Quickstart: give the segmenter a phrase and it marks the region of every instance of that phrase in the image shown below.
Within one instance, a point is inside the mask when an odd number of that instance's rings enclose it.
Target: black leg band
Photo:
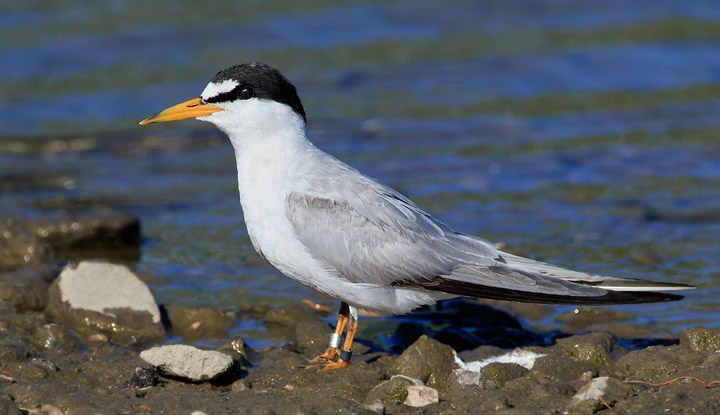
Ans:
[[[340,347],[340,351],[339,358],[344,361],[350,361],[352,355],[352,351],[348,351],[341,348]]]

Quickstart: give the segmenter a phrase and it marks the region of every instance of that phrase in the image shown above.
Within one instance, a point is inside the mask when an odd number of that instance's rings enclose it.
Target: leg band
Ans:
[[[339,348],[341,344],[341,336],[336,333],[332,333],[329,343],[329,347],[335,348]]]
[[[340,359],[347,362],[348,361],[350,361],[352,355],[352,351],[347,351],[341,348],[340,351]]]

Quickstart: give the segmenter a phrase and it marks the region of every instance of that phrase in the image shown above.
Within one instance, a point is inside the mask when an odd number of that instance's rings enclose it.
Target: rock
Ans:
[[[76,268],[66,267],[49,289],[47,311],[57,322],[74,324],[77,328],[95,332],[100,331],[115,341],[124,342],[138,342],[138,338],[145,338],[155,341],[161,341],[165,336],[165,331],[161,322],[160,311],[149,288],[126,267],[102,262],[81,262]]]
[[[538,403],[542,402],[547,403],[555,401],[566,396],[569,390],[569,386],[563,382],[543,382],[537,379],[526,377],[520,377],[508,382],[501,391],[508,393],[508,405],[511,407],[523,407],[527,409],[535,409],[532,413],[538,413],[533,404],[527,404],[533,402]]]
[[[158,371],[155,369],[149,369],[145,368],[137,367],[133,375],[130,380],[123,384],[123,387],[129,389],[141,389],[151,387],[157,385],[158,375]]]
[[[450,382],[456,382],[453,370],[458,368],[455,358],[455,353],[452,348],[428,337],[423,334],[418,340],[405,350],[403,354],[396,359],[391,369],[391,373],[399,374],[421,380],[429,386],[442,390],[448,387]]]
[[[139,220],[130,214],[104,209],[84,213],[66,212],[54,217],[32,222],[29,226],[39,238],[50,245],[57,251],[85,251],[94,250],[115,251],[115,255],[124,248],[138,250],[141,241],[140,226]]]
[[[611,365],[611,353],[621,354],[625,350],[619,346],[616,339],[611,334],[602,332],[593,332],[586,334],[573,336],[557,340],[556,350],[559,350],[560,354],[573,360],[590,364],[597,370],[607,370]]]
[[[437,390],[424,385],[411,385],[406,387],[407,396],[403,404],[413,407],[421,407],[440,402],[439,401],[439,396]]]
[[[542,383],[557,383],[568,382],[577,379],[584,373],[590,371],[594,372],[592,366],[587,363],[575,361],[566,357],[555,354],[549,354],[535,360],[534,366],[530,372],[529,376],[537,380]]]
[[[54,266],[34,266],[23,268],[18,270],[0,273],[0,300],[10,303],[19,311],[38,311],[44,309],[46,305],[48,289],[52,280],[55,279],[59,272],[59,267]]]
[[[530,371],[528,369],[516,363],[503,363],[495,362],[487,365],[480,370],[481,375],[485,378],[494,382],[498,388],[502,388],[506,382],[525,375]]]
[[[385,414],[386,410],[385,405],[381,402],[374,402],[376,403],[372,403],[364,405],[363,408],[368,410],[373,413]]]
[[[32,341],[33,346],[38,350],[45,350],[56,354],[63,355],[69,354],[78,351],[86,350],[84,344],[73,334],[61,326],[54,324],[46,324],[35,332]]]
[[[633,351],[619,358],[615,365],[615,369],[623,376],[636,380],[640,380],[648,382],[655,382],[668,380],[668,377],[678,372],[701,364],[705,358],[705,354],[679,346],[664,347],[662,346],[653,346],[642,350]]]
[[[218,350],[230,356],[244,366],[250,366],[252,365],[251,361],[255,360],[257,353],[249,346],[246,343],[241,337],[235,337],[228,342],[222,345]]]
[[[45,370],[49,373],[59,371],[59,367],[52,361],[46,358],[38,357],[40,358],[33,358],[31,361],[34,365],[44,369]]]
[[[27,230],[24,223],[14,218],[6,218],[0,219],[0,271],[8,271],[28,266],[47,264],[55,261],[55,256],[49,245],[41,241]]]
[[[220,352],[203,350],[187,345],[166,345],[168,346],[155,347],[144,351],[140,353],[140,357],[148,363],[158,368],[162,375],[177,377],[194,382],[198,382],[211,380],[223,374],[233,365],[234,361],[231,357]]]
[[[49,372],[46,368],[40,365],[37,365],[32,362],[7,362],[4,366],[4,370],[12,374],[16,382],[25,384],[48,378]]]
[[[414,386],[425,385],[421,380],[402,375],[395,375],[390,379],[379,384],[371,390],[366,399],[367,403],[381,402],[387,404],[395,404],[404,403],[408,396],[408,392],[407,387]]]
[[[680,336],[680,344],[692,350],[701,352],[710,353],[720,351],[720,329],[715,329],[700,327],[695,327],[689,329],[683,330]]]
[[[172,334],[178,335],[187,341],[204,339],[209,338],[224,338],[228,337],[228,328],[229,324],[224,314],[217,310],[210,308],[199,308],[182,305],[170,305],[166,307],[171,326],[170,330]]]

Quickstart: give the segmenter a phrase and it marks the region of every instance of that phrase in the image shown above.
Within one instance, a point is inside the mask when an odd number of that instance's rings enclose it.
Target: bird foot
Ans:
[[[351,362],[340,359],[336,362],[331,361],[325,364],[317,370],[319,372],[327,371],[331,370],[340,369],[348,366],[351,365]]]
[[[310,360],[309,359],[309,363],[324,362],[330,362],[334,360],[335,358],[339,353],[338,349],[333,347],[328,347],[324,353]]]

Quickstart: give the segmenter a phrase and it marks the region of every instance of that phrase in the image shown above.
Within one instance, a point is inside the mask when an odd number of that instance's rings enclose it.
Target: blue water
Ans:
[[[535,258],[591,272],[697,284],[701,287],[679,303],[617,307],[636,316],[630,320],[659,334],[697,325],[717,326],[720,292],[720,4],[715,1],[592,1],[321,2],[312,6],[283,2],[97,2],[2,2],[0,10],[0,183],[21,180],[26,185],[0,187],[0,214],[44,215],[62,206],[103,206],[128,211],[141,218],[145,240],[142,257],[134,268],[155,276],[152,289],[159,301],[234,309],[245,303],[294,304],[302,298],[312,298],[334,309],[337,304],[279,274],[254,252],[244,229],[236,191],[234,159],[228,141],[211,126],[192,121],[140,128],[136,122],[168,106],[196,96],[216,71],[237,63],[260,60],[280,68],[297,85],[309,116],[309,134],[319,147],[401,191],[455,229],[503,243]],[[541,317],[523,314],[523,309],[501,304],[536,330],[564,329],[555,319],[573,308],[553,307]],[[232,330],[255,341],[272,343],[281,339],[264,338],[257,326],[244,321]],[[387,336],[395,320],[364,321],[365,336]]]

